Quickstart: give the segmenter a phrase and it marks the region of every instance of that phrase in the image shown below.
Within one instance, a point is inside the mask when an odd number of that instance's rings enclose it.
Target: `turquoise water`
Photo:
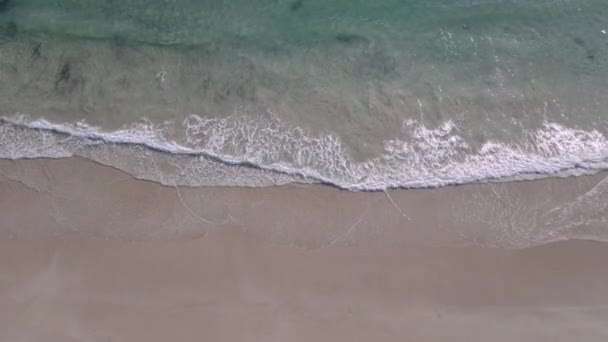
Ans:
[[[325,182],[351,190],[433,186],[596,172],[608,166],[608,98],[608,3],[599,0],[483,1],[399,1],[395,0],[361,1],[330,0],[258,1],[15,0],[0,2],[0,116],[5,117],[0,130],[0,158],[61,157],[79,155],[121,168],[136,175],[169,184],[262,186],[292,182]]]

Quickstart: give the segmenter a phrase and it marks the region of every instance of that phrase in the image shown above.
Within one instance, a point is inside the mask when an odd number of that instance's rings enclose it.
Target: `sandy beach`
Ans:
[[[608,23],[608,0],[362,0],[0,0],[0,342],[390,342],[539,342],[608,342]]]
[[[596,243],[570,242],[518,251],[472,248],[459,249],[439,248],[435,249],[417,248],[362,249],[339,247],[312,252],[267,243],[231,234],[186,241],[158,241],[136,242],[70,239],[29,241],[5,241],[1,242],[0,315],[1,341],[215,341],[346,341],[361,340],[392,341],[573,341],[605,341],[608,335],[605,323],[608,318],[607,273],[603,272],[608,251],[605,245]]]
[[[606,175],[498,184],[474,185],[428,190],[397,190],[386,193],[351,193],[320,185],[265,188],[173,188],[135,179],[121,171],[78,158],[56,160],[0,161],[0,341],[342,341],[365,340],[388,341],[573,341],[605,341],[608,337],[608,274],[604,272],[608,244],[580,239],[602,240],[606,233],[601,189]],[[562,227],[557,235],[546,228],[559,223]]]

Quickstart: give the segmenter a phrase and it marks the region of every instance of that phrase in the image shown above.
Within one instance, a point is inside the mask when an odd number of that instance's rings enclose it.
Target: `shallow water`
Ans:
[[[345,1],[341,0],[249,1],[171,1],[13,0],[0,7],[0,117],[0,158],[19,158],[83,156],[117,167],[144,178],[168,184],[262,186],[292,182],[323,182],[353,190],[436,186],[483,181],[499,181],[555,175],[592,173],[608,167],[608,100],[604,95],[608,83],[608,4],[604,1],[463,1]]]

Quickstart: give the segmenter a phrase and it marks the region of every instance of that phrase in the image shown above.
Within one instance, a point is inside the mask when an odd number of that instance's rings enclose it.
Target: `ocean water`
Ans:
[[[138,177],[172,185],[209,186],[269,186],[294,182],[330,184],[348,190],[431,187],[478,182],[502,181],[594,173],[608,168],[608,4],[605,0],[231,0],[0,0],[0,158],[59,158],[77,155],[120,168]]]

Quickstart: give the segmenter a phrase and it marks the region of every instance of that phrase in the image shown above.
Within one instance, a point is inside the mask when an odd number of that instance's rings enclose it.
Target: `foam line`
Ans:
[[[496,182],[557,176],[589,174],[608,168],[608,139],[598,131],[586,131],[570,128],[554,123],[545,123],[539,130],[529,133],[526,138],[516,144],[507,144],[489,140],[480,148],[474,149],[458,134],[456,125],[448,120],[432,130],[411,120],[403,123],[403,135],[384,142],[384,153],[362,162],[354,161],[340,138],[329,134],[313,134],[303,128],[285,125],[277,120],[247,120],[239,117],[219,118],[203,118],[192,114],[180,125],[185,137],[179,141],[172,141],[164,135],[165,125],[155,125],[145,120],[108,133],[82,122],[60,124],[41,119],[33,120],[23,114],[11,117],[0,119],[0,158],[10,159],[29,158],[58,158],[70,156],[87,147],[101,145],[136,145],[168,155],[197,157],[215,165],[240,166],[267,171],[266,177],[291,175],[294,179],[329,184],[343,189],[373,191],[391,188],[421,188],[478,182]],[[197,185],[197,179],[189,179],[187,183],[178,179],[177,184]],[[221,184],[231,184],[229,179]]]

